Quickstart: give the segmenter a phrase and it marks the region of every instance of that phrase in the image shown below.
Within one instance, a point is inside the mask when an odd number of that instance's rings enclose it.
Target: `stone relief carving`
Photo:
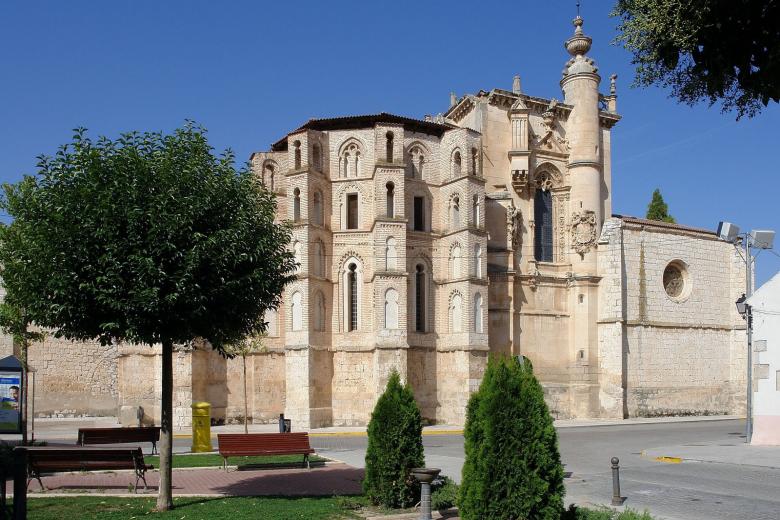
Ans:
[[[596,217],[594,212],[589,210],[582,210],[584,211],[572,213],[571,228],[572,246],[577,253],[584,254],[589,251],[596,241]]]
[[[517,194],[521,196],[525,193],[525,191],[529,184],[529,177],[528,170],[512,170],[512,185]]]
[[[520,233],[521,211],[514,206],[513,202],[510,201],[510,204],[507,209],[507,243],[509,249],[515,249],[520,242]]]
[[[543,148],[563,153],[567,152],[570,148],[568,140],[556,133],[556,123],[557,117],[555,111],[558,104],[557,100],[553,98],[547,108],[542,114],[542,121],[543,131],[541,136],[533,135],[533,142],[536,147]]]

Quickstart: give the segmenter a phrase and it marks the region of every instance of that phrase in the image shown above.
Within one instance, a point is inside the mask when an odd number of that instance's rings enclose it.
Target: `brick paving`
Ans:
[[[173,470],[173,494],[190,495],[253,496],[314,496],[349,495],[361,493],[361,481],[364,471],[338,462],[310,469],[264,469],[238,470],[232,469],[227,472],[220,468],[187,469]],[[133,471],[102,472],[56,474],[42,477],[47,490],[54,493],[90,491],[107,495],[113,493],[127,493],[135,478]],[[156,493],[159,480],[159,471],[148,471],[146,477],[149,487],[146,493]],[[36,479],[29,486],[29,493],[39,494],[41,489]],[[12,493],[12,483],[8,483],[7,491]],[[144,493],[142,482],[137,493]]]

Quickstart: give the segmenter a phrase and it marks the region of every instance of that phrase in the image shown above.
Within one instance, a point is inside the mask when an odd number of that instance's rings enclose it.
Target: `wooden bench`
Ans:
[[[96,444],[113,444],[143,442],[150,442],[152,445],[152,454],[157,453],[156,444],[160,438],[160,426],[152,426],[150,427],[126,427],[104,428],[80,428],[78,431],[78,439],[77,444],[81,446]]]
[[[28,461],[28,471],[27,486],[33,479],[37,479],[42,489],[46,490],[41,479],[41,473],[81,471],[110,470],[134,470],[136,478],[135,483],[135,489],[137,489],[139,480],[143,481],[146,490],[145,471],[153,469],[152,465],[145,464],[141,447],[127,448],[72,447],[30,447],[26,449]]]
[[[294,433],[260,433],[238,434],[218,434],[218,450],[223,459],[223,468],[227,470],[227,459],[231,456],[260,456],[283,455],[304,455],[303,464],[310,469],[309,455],[316,452],[310,446],[308,432],[296,432]]]

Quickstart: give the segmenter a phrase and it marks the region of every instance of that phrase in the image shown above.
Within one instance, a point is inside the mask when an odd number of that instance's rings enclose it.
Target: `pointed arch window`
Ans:
[[[313,245],[313,274],[320,277],[325,277],[325,260],[324,245],[321,240],[317,239]]]
[[[455,244],[452,248],[450,252],[450,256],[449,260],[450,264],[450,275],[451,279],[459,279],[462,275],[461,262],[462,264],[462,252],[460,244]]]
[[[416,266],[415,279],[415,331],[420,332],[426,332],[426,304],[427,278],[424,265],[419,264]]]
[[[451,202],[451,217],[450,222],[452,231],[459,229],[461,224],[460,213],[460,201],[459,196],[456,195]]]
[[[552,196],[550,190],[537,189],[535,194],[534,203],[534,245],[535,259],[540,262],[553,262],[553,215]]]
[[[481,217],[480,212],[480,204],[479,195],[474,195],[472,199],[472,225],[476,228],[480,228],[480,221]]]
[[[270,191],[274,191],[274,179],[275,169],[274,165],[270,163],[266,163],[264,167],[263,176],[263,183]]]
[[[384,309],[384,328],[392,330],[399,328],[398,309],[399,311],[399,295],[396,289],[390,288],[385,292]]]
[[[480,244],[475,244],[474,249],[474,267],[473,276],[476,278],[482,278],[482,260],[483,262],[482,255],[482,249]]]
[[[297,291],[292,295],[291,313],[292,317],[291,321],[292,331],[301,331],[303,326],[302,298],[301,293]]]
[[[297,139],[294,143],[294,169],[297,170],[301,169],[302,160],[301,157],[301,143]]]
[[[350,178],[360,176],[361,162],[362,159],[360,149],[356,142],[351,142],[343,148],[339,160],[340,177],[345,178],[350,177]]]
[[[394,217],[394,183],[389,181],[386,185],[386,215],[389,219]]]
[[[293,219],[296,223],[301,220],[301,208],[300,189],[296,187],[293,192]]]
[[[463,298],[458,292],[452,296],[449,311],[450,331],[453,333],[458,333],[462,332],[463,326],[462,324],[463,320]]]
[[[471,149],[471,165],[472,175],[477,176],[479,176],[478,163],[478,151],[475,147]]]
[[[453,155],[452,168],[452,177],[460,177],[462,172],[462,159],[460,151],[456,150]]]
[[[314,224],[319,225],[323,225],[323,199],[322,195],[319,191],[315,191],[313,195],[313,203],[312,208],[313,212],[312,219]]]
[[[322,332],[326,330],[325,327],[326,319],[325,321],[326,313],[326,305],[324,296],[322,292],[318,291],[315,297],[315,306],[314,327],[315,331]]]
[[[425,156],[423,150],[420,146],[413,146],[409,152],[409,165],[407,169],[407,175],[410,177],[422,180],[425,161]]]
[[[358,288],[357,265],[354,263],[350,263],[348,267],[347,276],[348,307],[347,311],[348,315],[347,320],[347,331],[354,331],[358,329]]]
[[[396,240],[392,237],[388,237],[386,241],[385,254],[385,266],[387,271],[389,271],[397,269],[397,255]]]
[[[394,136],[393,132],[388,131],[386,135],[386,162],[391,163],[393,162],[394,144]]]
[[[322,158],[321,147],[319,143],[314,143],[312,147],[312,162],[315,170],[322,172]]]
[[[484,333],[483,318],[483,308],[482,297],[480,293],[476,293],[474,299],[474,315],[473,320],[475,333]]]

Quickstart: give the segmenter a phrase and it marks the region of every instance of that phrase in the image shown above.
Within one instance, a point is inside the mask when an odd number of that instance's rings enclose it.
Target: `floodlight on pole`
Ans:
[[[737,311],[746,320],[747,352],[747,386],[746,409],[746,442],[751,443],[753,422],[752,397],[753,392],[752,383],[753,372],[752,339],[752,315],[751,308],[747,301],[753,293],[753,266],[755,259],[751,249],[772,249],[775,235],[775,231],[769,230],[753,230],[748,233],[740,233],[740,228],[733,223],[721,221],[718,225],[717,232],[718,237],[727,242],[732,243],[736,247],[743,245],[745,249],[744,259],[746,266],[745,292],[736,302]]]

